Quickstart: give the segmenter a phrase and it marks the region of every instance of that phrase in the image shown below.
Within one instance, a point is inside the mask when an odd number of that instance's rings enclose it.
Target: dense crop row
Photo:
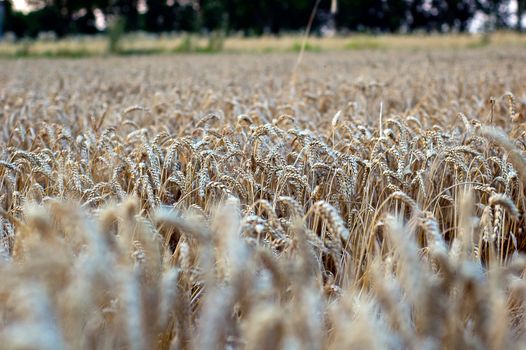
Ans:
[[[501,348],[525,346],[526,269],[525,196],[526,173],[525,140],[526,69],[520,58],[525,52],[504,49],[498,53],[487,51],[308,55],[293,75],[294,56],[202,56],[64,61],[4,61],[0,67],[0,200],[1,255],[0,270],[0,340],[3,348],[16,349],[135,349],[296,348],[300,349],[387,348]]]

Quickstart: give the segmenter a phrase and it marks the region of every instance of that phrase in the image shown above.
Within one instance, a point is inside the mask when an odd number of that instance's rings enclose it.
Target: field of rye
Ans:
[[[451,50],[307,53],[297,67],[297,54],[231,54],[92,58],[72,60],[0,60],[0,348],[10,349],[517,349],[526,347],[526,217],[526,48],[516,47]]]

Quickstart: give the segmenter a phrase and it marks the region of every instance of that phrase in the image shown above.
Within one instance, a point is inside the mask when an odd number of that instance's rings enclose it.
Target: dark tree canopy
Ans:
[[[139,30],[151,32],[190,31],[210,32],[218,29],[228,32],[241,32],[247,35],[257,35],[265,33],[278,34],[285,31],[297,31],[305,28],[316,0],[113,0],[27,0],[33,10],[27,14],[13,11],[12,0],[0,0],[1,7],[0,22],[1,30],[14,32],[18,36],[34,36],[43,31],[50,31],[59,36],[78,33],[90,34],[97,33],[95,11],[99,10],[106,18],[118,17],[124,22],[124,31],[135,31]],[[428,31],[466,31],[471,21],[477,12],[485,13],[489,19],[489,26],[494,29],[507,28],[510,24],[509,1],[517,1],[516,17],[521,18],[526,10],[526,0],[337,0],[338,10],[335,15],[331,13],[331,0],[321,0],[313,25],[315,32],[330,21],[340,30],[379,32],[389,32],[423,30]],[[520,23],[515,28],[521,30]]]

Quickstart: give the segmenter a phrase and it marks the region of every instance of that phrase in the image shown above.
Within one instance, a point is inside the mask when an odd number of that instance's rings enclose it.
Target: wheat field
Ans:
[[[5,349],[518,349],[526,347],[526,266],[525,197],[526,173],[526,49],[518,47],[451,49],[307,53],[298,66],[296,54],[238,55],[234,54],[96,58],[72,60],[0,60],[0,255],[0,348]]]

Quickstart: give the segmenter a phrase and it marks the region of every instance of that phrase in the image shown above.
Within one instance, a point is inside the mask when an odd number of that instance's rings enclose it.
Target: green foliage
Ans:
[[[207,45],[203,47],[204,46],[199,46],[197,42],[192,35],[186,35],[183,39],[181,43],[173,52],[180,53],[214,53],[223,51],[224,48],[225,34],[224,32],[217,30],[219,31],[213,31],[208,37]]]
[[[223,50],[224,46],[225,35],[224,32],[220,30],[216,30],[211,33],[208,38],[208,44],[206,48],[207,53],[208,52],[219,52]]]
[[[140,0],[27,0],[36,9],[28,14],[12,11],[11,0],[0,0],[6,4],[5,30],[14,32],[18,37],[30,36],[35,38],[41,31],[52,31],[59,37],[75,33],[92,34],[97,32],[94,11],[99,10],[107,17],[118,16],[125,19],[123,31],[127,32],[141,30],[155,33],[180,31],[191,32],[212,33],[209,50],[221,50],[220,40],[216,38],[214,32],[219,30],[226,33],[241,32],[245,35],[278,34],[283,32],[302,31],[307,25],[315,0],[200,0],[190,1],[144,0],[147,9],[146,13],[139,13]],[[451,31],[466,31],[470,22],[478,10],[487,14],[489,26],[493,29],[507,27],[510,14],[508,6],[504,6],[509,0],[347,0],[338,0],[338,11],[335,15],[330,12],[331,1],[325,0],[320,2],[313,21],[313,32],[319,32],[329,23],[335,23],[337,29],[358,32],[397,32],[402,30]],[[526,0],[519,0],[515,15],[520,17],[526,11]]]
[[[194,32],[198,30],[200,26],[200,21],[199,14],[194,6],[190,3],[181,3],[177,1],[169,2],[165,0],[146,0],[146,4],[148,9],[144,16],[144,27],[141,29],[151,32],[164,32],[177,31]]]
[[[125,32],[125,22],[123,18],[117,17],[112,22],[109,27],[107,35],[108,43],[108,52],[112,54],[118,53],[121,49],[120,45],[123,36]]]
[[[346,49],[353,50],[369,50],[380,49],[382,46],[374,36],[361,36],[351,39],[350,42],[346,45]]]
[[[226,11],[224,1],[214,0],[206,0],[201,2],[201,26],[208,30],[212,30],[216,28],[220,28],[224,26],[224,22],[226,21],[225,15]]]
[[[321,52],[322,50],[320,46],[315,45],[307,43],[306,42],[304,49],[305,52]],[[295,42],[292,47],[291,50],[295,52],[300,52],[302,47],[302,43],[300,42]]]
[[[32,47],[32,41],[29,39],[24,39],[21,43],[20,47],[16,50],[15,55],[17,57],[26,57],[30,55],[31,45]]]
[[[194,52],[196,48],[194,41],[191,35],[186,35],[183,39],[181,43],[177,48],[175,51],[177,52],[184,53]]]

